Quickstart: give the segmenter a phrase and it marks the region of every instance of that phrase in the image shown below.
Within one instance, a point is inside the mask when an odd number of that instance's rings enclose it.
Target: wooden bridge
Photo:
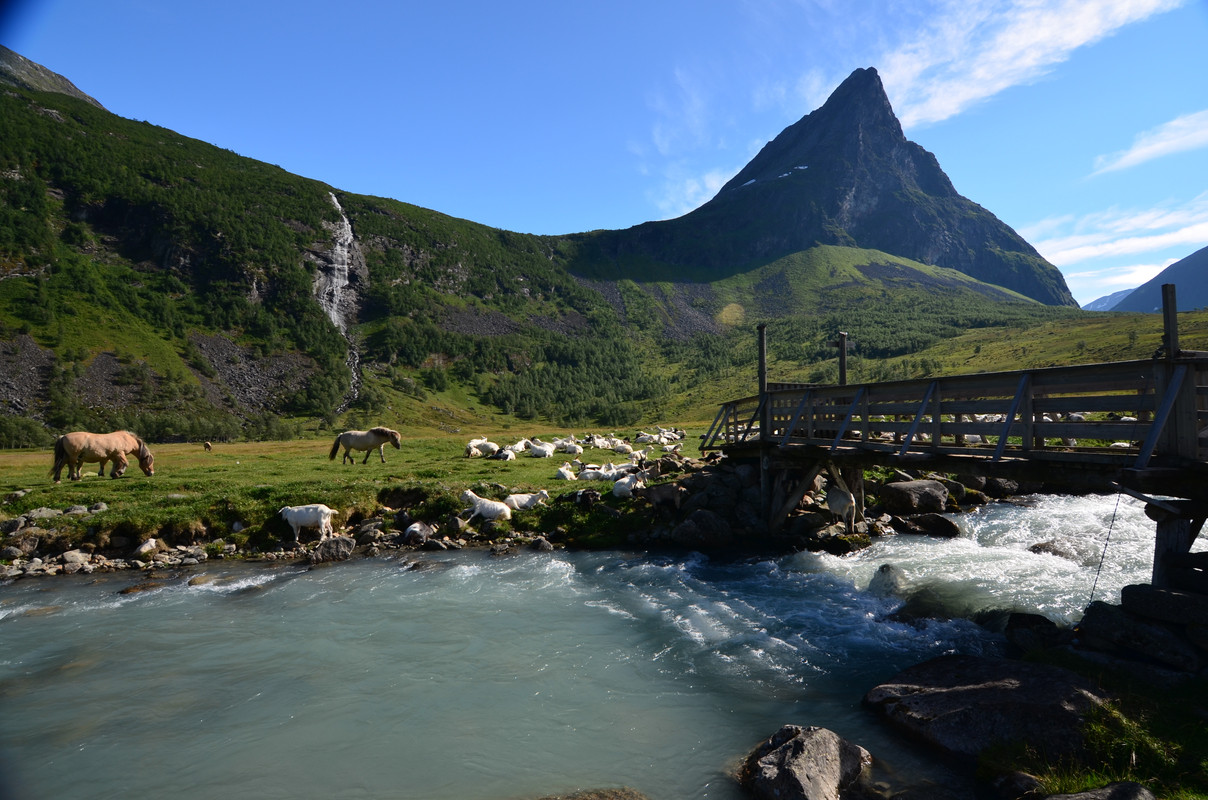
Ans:
[[[702,441],[701,450],[760,461],[765,519],[772,530],[779,527],[823,468],[860,494],[863,468],[877,465],[1008,478],[1062,487],[1124,492],[1147,501],[1147,514],[1158,522],[1153,585],[1170,586],[1171,572],[1190,548],[1208,516],[1208,352],[1179,350],[1172,287],[1164,343],[1153,359],[863,384],[814,386],[767,384],[762,328],[760,332],[760,390],[758,395],[724,403]]]

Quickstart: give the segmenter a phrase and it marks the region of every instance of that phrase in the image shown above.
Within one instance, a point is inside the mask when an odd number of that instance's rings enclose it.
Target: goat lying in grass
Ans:
[[[321,540],[335,535],[331,522],[336,511],[323,504],[308,504],[296,506],[285,506],[278,512],[282,517],[292,528],[295,542],[299,542],[299,533],[302,528],[315,528],[319,530]]]
[[[503,501],[505,505],[514,510],[524,510],[533,508],[547,500],[549,496],[547,490],[541,490],[534,494],[511,494]]]
[[[471,504],[468,510],[473,512],[465,519],[467,523],[476,516],[480,516],[486,520],[494,520],[498,519],[511,520],[512,509],[502,502],[480,497],[467,488],[461,496],[462,501]]]
[[[613,495],[619,498],[629,498],[633,496],[635,489],[642,488],[645,486],[643,473],[636,472],[628,475],[615,481],[612,490]]]

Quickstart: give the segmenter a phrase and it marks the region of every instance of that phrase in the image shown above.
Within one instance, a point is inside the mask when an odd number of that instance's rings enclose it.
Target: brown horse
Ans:
[[[98,476],[103,476],[106,462],[112,460],[111,478],[118,478],[124,473],[128,465],[127,454],[136,454],[140,467],[148,477],[154,474],[154,458],[144,441],[132,432],[122,430],[104,434],[98,434],[80,431],[66,434],[57,439],[54,448],[54,464],[51,470],[55,483],[59,483],[62,469],[67,466],[69,480],[80,480],[82,463],[100,462]]]

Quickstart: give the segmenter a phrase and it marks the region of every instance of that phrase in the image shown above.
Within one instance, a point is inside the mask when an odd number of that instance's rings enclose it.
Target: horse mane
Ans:
[[[381,436],[387,437],[392,441],[396,442],[400,440],[400,434],[395,430],[382,426],[378,426],[371,429],[369,432]]]

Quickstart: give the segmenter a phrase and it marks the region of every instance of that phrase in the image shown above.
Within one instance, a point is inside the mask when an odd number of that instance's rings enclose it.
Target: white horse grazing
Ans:
[[[384,447],[386,443],[390,443],[397,449],[401,449],[401,436],[398,431],[379,426],[366,431],[353,430],[345,431],[337,436],[330,451],[329,459],[333,461],[342,446],[344,450],[342,463],[355,462],[355,457],[351,456],[351,450],[366,451],[365,457],[361,464],[366,464],[372,449],[378,449],[382,464],[385,463],[384,454]]]

